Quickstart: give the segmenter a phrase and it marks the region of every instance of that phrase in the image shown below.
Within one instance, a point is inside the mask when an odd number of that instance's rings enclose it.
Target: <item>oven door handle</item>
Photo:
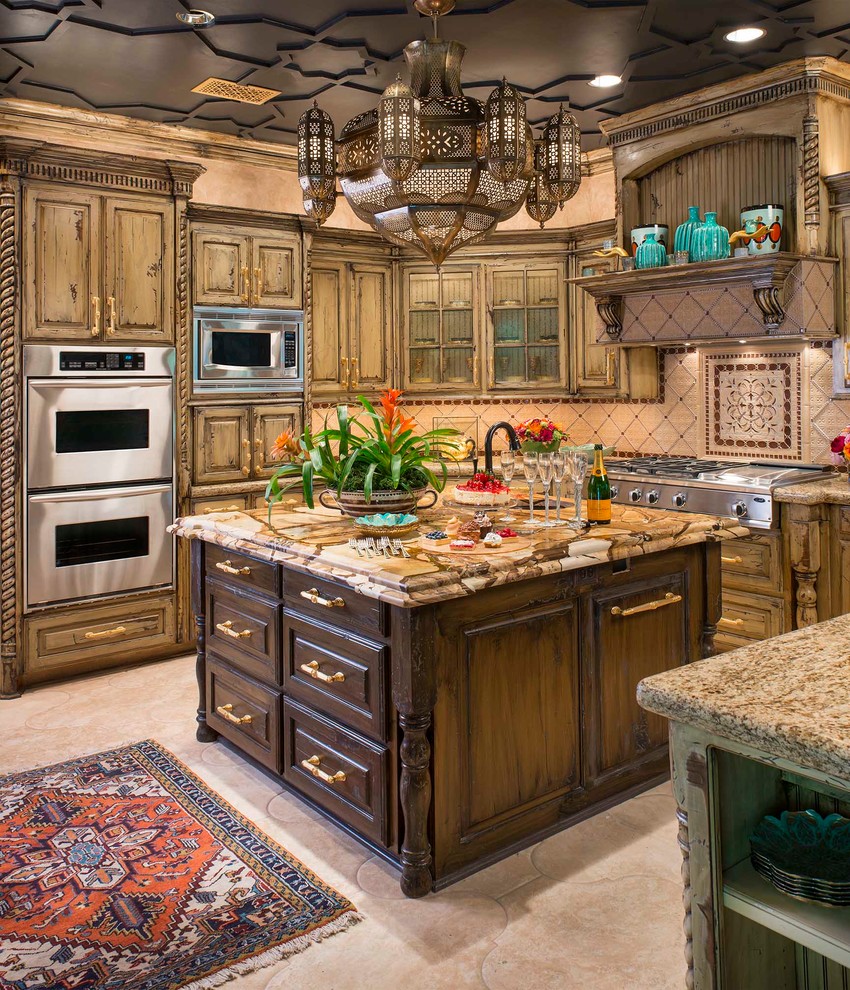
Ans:
[[[166,483],[146,486],[134,486],[127,488],[92,489],[63,492],[36,494],[28,496],[28,502],[41,504],[74,502],[83,501],[95,501],[126,497],[134,498],[139,496],[160,494],[172,491],[172,483]]]
[[[49,389],[106,388],[125,388],[131,385],[135,387],[171,387],[173,379],[164,377],[156,379],[107,379],[103,380],[79,378],[55,379],[30,379],[27,386],[34,390]]]

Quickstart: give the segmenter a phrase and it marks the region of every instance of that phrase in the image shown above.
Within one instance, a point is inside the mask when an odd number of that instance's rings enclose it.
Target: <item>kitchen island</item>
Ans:
[[[843,990],[850,979],[850,910],[800,901],[779,892],[756,872],[750,861],[749,837],[764,815],[811,809],[824,816],[836,812],[850,817],[850,616],[843,616],[680,669],[650,677],[638,686],[638,700],[647,711],[670,719],[673,756],[673,778],[684,863],[687,987],[703,990],[725,987],[752,990]]]
[[[199,740],[228,739],[400,870],[402,891],[419,897],[660,780],[668,770],[665,720],[639,710],[634,691],[641,678],[710,655],[720,608],[720,543],[748,533],[733,520],[615,506],[612,526],[581,534],[560,525],[469,556],[440,547],[426,550],[415,537],[405,543],[410,556],[363,557],[347,543],[355,533],[352,522],[331,511],[291,507],[275,509],[270,527],[263,511],[215,513],[178,520],[171,530],[192,541],[194,611],[198,630]],[[438,506],[420,514],[423,534],[452,513]]]

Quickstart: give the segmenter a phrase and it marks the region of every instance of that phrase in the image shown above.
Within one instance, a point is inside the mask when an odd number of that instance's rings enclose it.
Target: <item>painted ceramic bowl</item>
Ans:
[[[669,249],[670,242],[669,229],[669,225],[656,223],[637,226],[631,230],[631,241],[630,248],[632,256],[636,256],[638,247],[644,242],[648,234],[654,235],[656,243],[662,244],[666,253]]]
[[[368,516],[355,517],[355,524],[360,532],[366,535],[377,536],[387,536],[395,538],[412,532],[417,528],[419,521],[417,516],[411,514],[391,513],[379,513]]]

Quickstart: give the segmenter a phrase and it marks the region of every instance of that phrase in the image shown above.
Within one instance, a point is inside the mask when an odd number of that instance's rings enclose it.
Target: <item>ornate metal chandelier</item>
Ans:
[[[409,86],[399,77],[383,92],[378,107],[349,120],[335,142],[333,120],[315,104],[301,116],[298,129],[298,166],[306,213],[320,225],[334,212],[337,180],[354,213],[390,242],[421,249],[437,267],[457,248],[483,240],[500,222],[514,216],[525,203],[528,214],[542,225],[578,191],[581,179],[580,131],[573,115],[563,107],[546,124],[541,138],[535,139],[527,120],[525,103],[516,89],[504,82],[491,93],[485,104],[462,93],[461,67],[465,46],[437,37],[437,17],[452,11],[456,0],[415,0],[413,7],[434,20],[434,38],[410,43],[404,52],[410,75]]]

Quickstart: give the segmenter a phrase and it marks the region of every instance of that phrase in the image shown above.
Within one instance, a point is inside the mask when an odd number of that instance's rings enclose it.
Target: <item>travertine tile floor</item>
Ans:
[[[435,895],[413,902],[402,897],[393,871],[223,744],[201,745],[194,738],[195,678],[192,656],[28,691],[22,698],[0,703],[0,772],[33,767],[151,737],[177,754],[214,789],[354,902],[366,920],[352,929],[283,962],[227,983],[228,990],[391,990],[472,990],[680,990],[684,981],[680,862],[670,785],[662,786],[545,841]]]

